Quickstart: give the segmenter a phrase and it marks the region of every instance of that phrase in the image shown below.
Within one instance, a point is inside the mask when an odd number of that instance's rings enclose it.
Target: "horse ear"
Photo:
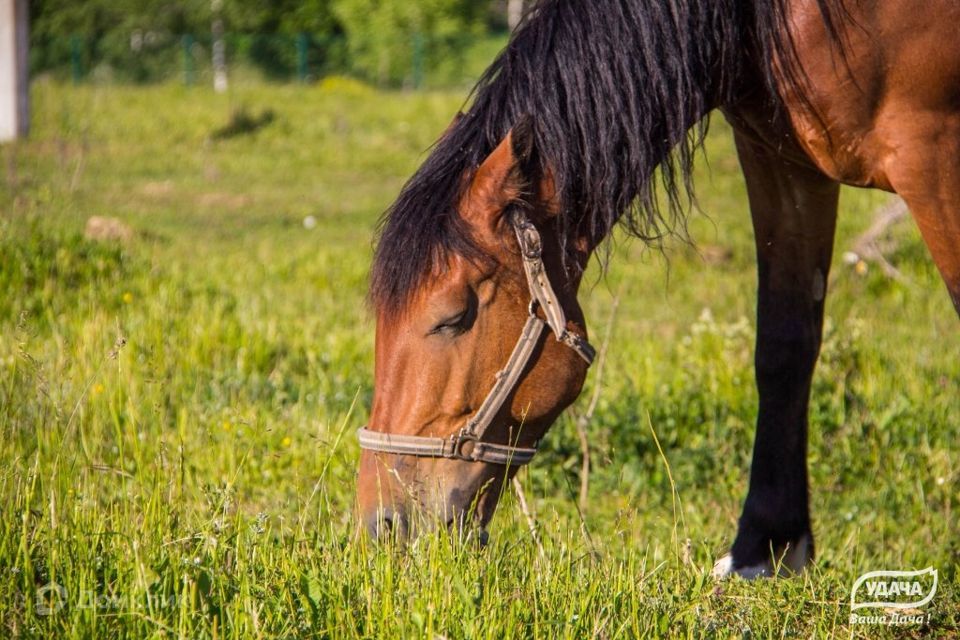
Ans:
[[[462,215],[470,222],[494,231],[508,204],[521,201],[529,197],[535,139],[533,119],[526,115],[521,117],[498,145],[483,162],[474,175],[461,206]]]
[[[530,163],[533,161],[535,140],[535,124],[532,116],[528,114],[523,114],[515,123],[510,133],[513,151],[515,157],[524,173],[528,173],[531,168]]]

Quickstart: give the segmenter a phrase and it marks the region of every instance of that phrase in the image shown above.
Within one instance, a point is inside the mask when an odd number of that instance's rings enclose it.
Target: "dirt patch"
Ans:
[[[734,253],[732,249],[726,246],[707,244],[700,244],[696,246],[697,252],[706,264],[712,266],[717,266],[729,263],[734,258]]]
[[[85,228],[84,235],[87,239],[99,241],[129,242],[134,236],[134,232],[132,228],[122,221],[116,218],[97,216],[91,216],[87,221]]]
[[[141,186],[140,191],[142,195],[153,198],[160,198],[168,196],[174,192],[175,188],[173,181],[169,180],[164,180],[162,181],[153,181],[145,183]]]
[[[252,200],[250,196],[243,194],[235,194],[223,192],[210,192],[201,194],[197,198],[197,203],[203,207],[214,208],[237,209],[249,205]]]

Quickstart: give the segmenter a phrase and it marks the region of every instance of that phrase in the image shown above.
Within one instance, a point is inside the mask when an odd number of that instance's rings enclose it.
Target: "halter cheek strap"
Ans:
[[[521,211],[514,217],[513,225],[521,251],[523,263],[531,298],[527,320],[505,367],[496,374],[494,385],[478,409],[458,431],[446,438],[414,435],[389,434],[370,430],[366,427],[360,429],[358,435],[361,447],[376,452],[425,457],[443,458],[519,466],[530,462],[537,451],[536,447],[524,447],[486,442],[484,436],[511,393],[516,389],[545,328],[549,326],[559,341],[575,351],[590,366],[596,351],[584,338],[567,330],[565,315],[548,277],[542,259],[542,242],[538,230]],[[546,320],[542,320],[537,314],[537,307],[543,309]]]

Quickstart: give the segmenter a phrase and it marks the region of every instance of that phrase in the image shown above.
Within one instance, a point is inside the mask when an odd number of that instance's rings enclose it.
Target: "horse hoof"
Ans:
[[[812,548],[809,535],[804,535],[794,544],[789,544],[777,554],[777,564],[767,561],[752,565],[737,566],[732,555],[728,553],[717,561],[712,571],[712,576],[717,579],[723,579],[733,575],[738,575],[745,579],[751,579],[776,576],[785,577],[801,574],[812,559]]]
[[[728,553],[718,560],[714,566],[712,572],[712,576],[716,579],[724,579],[733,575],[737,575],[745,579],[750,580],[761,577],[769,577],[773,575],[771,563],[766,562],[755,565],[735,568],[734,560],[731,554]]]

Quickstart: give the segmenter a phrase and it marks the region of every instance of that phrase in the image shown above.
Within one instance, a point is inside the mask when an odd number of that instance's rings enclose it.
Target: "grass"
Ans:
[[[577,511],[580,458],[573,418],[565,415],[547,438],[544,453],[520,477],[545,547],[541,558],[513,495],[504,498],[485,551],[440,536],[421,539],[410,548],[376,547],[354,534],[353,485],[358,449],[352,432],[364,422],[371,395],[373,324],[364,301],[374,222],[461,104],[462,92],[387,93],[334,77],[312,87],[246,84],[226,96],[180,87],[66,86],[39,79],[33,86],[34,133],[29,141],[3,147],[4,186],[0,193],[0,495],[0,635],[19,637],[632,637],[639,636],[706,637],[958,637],[960,622],[959,470],[960,406],[957,318],[912,224],[897,226],[892,260],[908,279],[900,284],[872,270],[861,276],[836,260],[828,307],[828,331],[811,406],[810,472],[818,559],[809,573],[791,580],[713,582],[708,570],[731,542],[746,484],[757,402],[752,371],[754,261],[743,187],[726,124],[716,117],[698,183],[702,210],[691,218],[691,232],[705,253],[718,246],[725,258],[715,262],[676,242],[662,255],[619,237],[605,278],[595,269],[581,295],[595,334],[603,335],[614,296],[621,298],[597,411],[590,426],[594,445],[589,506]],[[850,586],[866,570],[939,568],[940,586],[925,626],[892,628],[848,624]],[[843,195],[837,255],[847,247],[885,196],[851,189]],[[137,232],[126,244],[94,242],[81,234],[91,215],[119,217]],[[272,121],[248,135],[212,140],[239,108],[275,114]],[[44,616],[36,592],[53,582],[66,590],[65,607]]]

